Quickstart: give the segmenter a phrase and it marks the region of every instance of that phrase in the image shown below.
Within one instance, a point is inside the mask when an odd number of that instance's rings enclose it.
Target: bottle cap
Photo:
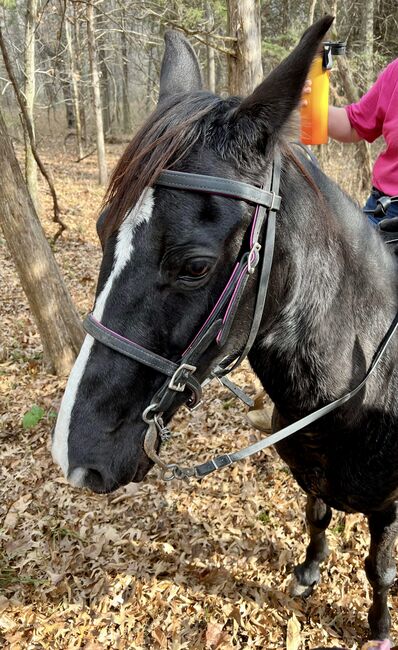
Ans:
[[[323,48],[322,65],[324,70],[331,70],[333,62],[332,55],[344,55],[346,51],[346,42],[336,42],[328,41],[323,43]]]

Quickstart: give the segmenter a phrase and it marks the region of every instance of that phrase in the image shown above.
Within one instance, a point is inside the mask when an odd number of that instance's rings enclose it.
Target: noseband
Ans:
[[[192,468],[183,468],[176,464],[167,464],[157,455],[158,437],[162,442],[170,437],[171,432],[163,423],[163,414],[170,409],[178,394],[188,393],[184,401],[189,409],[195,408],[201,401],[203,386],[215,377],[248,405],[254,402],[225,376],[238,366],[247,356],[257,336],[263,314],[274,253],[276,214],[282,204],[279,192],[281,168],[281,153],[277,150],[262,188],[238,181],[212,176],[172,171],[164,171],[156,181],[156,185],[175,189],[216,195],[240,200],[255,206],[250,225],[249,249],[241,254],[223,291],[206,320],[176,363],[151,351],[107,328],[90,314],[84,321],[84,327],[87,333],[106,346],[165,375],[167,379],[153,397],[142,415],[144,422],[149,425],[144,440],[144,449],[149,458],[162,469],[164,480],[193,478],[201,478],[236,461],[250,456],[308,426],[315,421],[339,407],[359,392],[375,369],[398,324],[398,313],[376,351],[368,370],[360,384],[344,396],[308,415],[265,439],[237,452],[222,455]],[[248,336],[244,345],[240,351],[226,357],[218,364],[209,370],[206,378],[199,381],[195,375],[201,358],[210,345],[215,343],[221,350],[227,341],[249,279],[262,261],[258,278],[255,305]]]

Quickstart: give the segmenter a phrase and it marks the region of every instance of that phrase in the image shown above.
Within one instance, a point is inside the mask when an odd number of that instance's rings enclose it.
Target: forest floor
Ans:
[[[131,484],[105,497],[69,487],[50,457],[50,437],[65,382],[47,373],[43,365],[40,340],[4,241],[0,239],[1,324],[0,339],[0,468],[0,646],[8,650],[58,649],[111,650],[170,649],[226,649],[306,650],[320,646],[342,646],[356,650],[366,638],[370,593],[363,566],[369,539],[364,516],[335,513],[329,532],[330,555],[322,570],[322,582],[309,600],[288,596],[292,567],[305,556],[304,495],[273,450],[211,476],[200,483],[163,483],[154,469],[142,484]],[[81,316],[91,308],[101,255],[94,224],[103,192],[98,188],[95,156],[75,164],[71,142],[64,149],[62,139],[50,138],[40,146],[45,159],[53,171],[68,230],[53,249]],[[261,436],[248,425],[243,407],[220,387],[207,390],[208,401],[189,417],[185,411],[176,416],[175,429],[179,432],[166,446],[165,457],[190,461],[247,445]],[[49,192],[41,182],[42,221],[49,236],[53,231]],[[237,374],[237,379],[252,395],[259,388],[253,375],[246,367]],[[354,186],[355,179],[341,157],[335,172]],[[398,639],[397,590],[392,595],[393,638]],[[108,163],[114,164],[123,147],[108,145]]]

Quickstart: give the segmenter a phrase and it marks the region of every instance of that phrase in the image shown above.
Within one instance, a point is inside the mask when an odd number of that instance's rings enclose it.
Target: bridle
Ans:
[[[226,376],[247,357],[257,336],[263,314],[272,264],[275,239],[276,215],[282,205],[279,193],[281,169],[281,154],[277,149],[263,186],[259,187],[238,181],[212,176],[165,170],[158,178],[155,185],[181,190],[217,195],[240,200],[255,206],[248,230],[248,249],[241,254],[224,289],[206,320],[176,363],[147,349],[106,327],[90,314],[84,321],[85,331],[104,345],[165,375],[166,379],[142,414],[143,419],[148,425],[144,441],[144,448],[148,457],[161,468],[164,480],[196,478],[201,478],[236,461],[246,458],[308,426],[345,403],[360,391],[376,367],[398,325],[398,312],[377,349],[368,370],[359,385],[345,395],[266,438],[237,452],[222,455],[190,468],[164,463],[157,451],[158,443],[169,438],[171,433],[163,421],[163,416],[173,404],[178,394],[189,392],[185,401],[187,407],[192,410],[200,403],[202,396],[202,387],[214,378],[219,381],[247,404],[252,404],[252,400]],[[195,375],[201,358],[210,345],[215,343],[221,350],[227,341],[248,282],[259,266],[259,270],[254,310],[247,339],[240,351],[226,357],[218,364],[209,370],[206,378],[200,382]]]

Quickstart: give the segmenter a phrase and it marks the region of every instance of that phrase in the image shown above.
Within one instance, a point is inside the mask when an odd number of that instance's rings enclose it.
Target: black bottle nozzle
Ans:
[[[333,55],[344,55],[346,51],[346,43],[342,42],[336,42],[328,41],[323,43],[322,64],[324,70],[331,70],[333,63]]]

